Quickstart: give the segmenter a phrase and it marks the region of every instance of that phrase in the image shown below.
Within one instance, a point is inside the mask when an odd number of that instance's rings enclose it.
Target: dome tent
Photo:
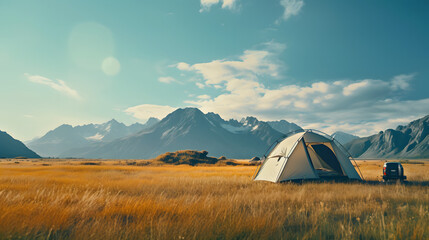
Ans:
[[[349,155],[342,145],[330,136],[315,130],[306,130],[299,132],[295,132],[288,134],[286,138],[276,142],[276,144],[265,158],[261,166],[254,177],[254,181],[261,180],[275,182],[312,179],[345,179],[362,180],[361,176],[358,174],[350,160]]]

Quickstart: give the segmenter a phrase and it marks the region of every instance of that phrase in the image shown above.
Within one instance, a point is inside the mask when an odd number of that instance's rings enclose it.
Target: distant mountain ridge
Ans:
[[[267,121],[267,122],[271,127],[279,132],[286,134],[290,132],[298,130],[302,130],[302,128],[296,124],[285,120],[282,120],[278,121]]]
[[[353,140],[357,139],[360,137],[350,134],[340,131],[338,131],[334,133],[331,136],[334,138],[343,145],[344,145],[352,141]]]
[[[405,126],[398,126],[395,130],[389,129],[374,135],[354,140],[345,145],[353,157],[366,158],[429,158],[429,115],[411,122]]]
[[[246,158],[262,155],[269,146],[284,134],[272,128],[270,124],[259,120],[253,117],[247,117],[239,121],[232,119],[227,121],[223,119],[217,114],[211,112],[206,114],[195,108],[185,108],[183,109],[178,109],[168,115],[158,123],[133,135],[106,143],[97,144],[97,146],[90,146],[85,148],[75,149],[61,154],[65,157],[69,156],[91,158],[153,158],[165,152],[170,152],[187,149],[208,151],[210,155],[219,157],[223,155],[233,158]],[[286,120],[282,124],[287,124]]]
[[[20,141],[15,139],[7,133],[2,131],[0,131],[0,158],[12,158],[19,157],[36,158],[40,158],[40,156],[33,151],[28,148]]]
[[[151,119],[145,124],[138,123],[128,126],[114,120],[101,124],[91,124],[73,127],[69,125],[63,125],[49,132],[41,138],[32,141],[27,145],[43,156],[64,157],[99,158],[153,158],[165,152],[172,152],[180,150],[207,150],[211,156],[226,156],[232,158],[249,158],[255,156],[261,156],[272,143],[291,131],[302,130],[299,126],[284,120],[263,122],[254,117],[247,117],[238,121],[234,119],[224,120],[218,114],[210,112],[206,114],[195,108],[176,109],[161,120]],[[429,115],[404,126],[398,126],[396,130],[390,129],[368,137],[361,138],[342,132],[337,132],[331,135],[346,147],[354,157],[365,158],[418,158],[429,157],[429,139],[428,134]]]
[[[40,138],[32,140],[26,144],[42,156],[56,157],[60,156],[63,152],[69,151],[71,149],[96,145],[97,143],[108,142],[136,133],[157,123],[159,120],[151,117],[145,124],[136,123],[128,126],[113,119],[105,123],[99,124],[90,124],[74,127],[70,125],[64,124],[50,131]]]

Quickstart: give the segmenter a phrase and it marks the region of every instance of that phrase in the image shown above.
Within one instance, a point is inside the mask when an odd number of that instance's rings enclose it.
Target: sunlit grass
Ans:
[[[48,161],[22,161],[18,164],[6,161],[0,162],[0,238],[62,239],[66,238],[79,239],[190,239],[289,239],[293,238],[308,239],[429,239],[429,193],[427,183],[429,179],[429,164],[403,164],[409,181],[417,181],[415,185],[342,183],[277,184],[250,181],[256,166],[146,166],[128,165],[126,161],[102,161],[100,165],[82,165],[81,161],[52,160]],[[381,174],[382,161],[360,161],[361,170],[368,180],[376,180]]]

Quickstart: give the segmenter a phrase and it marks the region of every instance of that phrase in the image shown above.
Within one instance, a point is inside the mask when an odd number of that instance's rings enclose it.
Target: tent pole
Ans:
[[[360,174],[363,181],[365,181],[365,180],[362,173],[361,172],[361,171],[354,158],[350,155],[351,160],[352,159],[356,166]]]
[[[265,163],[266,157],[265,157],[263,162],[258,166],[257,167],[253,175],[252,176],[252,180],[254,180],[257,175],[259,172],[259,171],[264,163]]]

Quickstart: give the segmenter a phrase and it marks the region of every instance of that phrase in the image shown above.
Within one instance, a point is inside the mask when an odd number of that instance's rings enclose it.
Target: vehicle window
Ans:
[[[398,165],[396,164],[388,164],[387,163],[386,168],[388,171],[393,170],[398,170]]]

